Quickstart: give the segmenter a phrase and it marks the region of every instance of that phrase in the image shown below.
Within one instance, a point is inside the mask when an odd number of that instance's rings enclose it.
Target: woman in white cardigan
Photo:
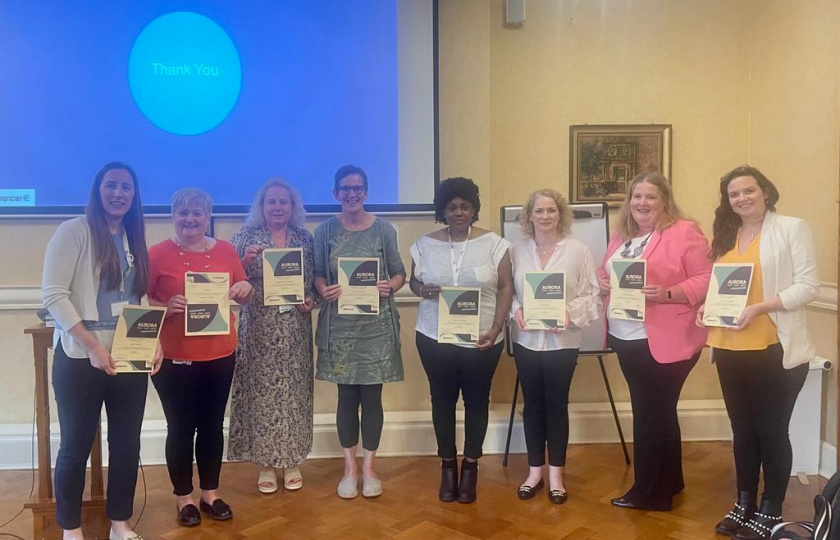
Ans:
[[[82,497],[84,489],[86,465],[100,420],[100,413],[104,402],[108,421],[109,458],[106,513],[111,521],[110,540],[142,540],[130,527],[128,520],[132,515],[139,460],[140,436],[149,376],[144,373],[117,373],[110,351],[118,317],[125,304],[139,304],[145,293],[150,271],[139,186],[135,172],[125,164],[114,162],[102,167],[94,178],[84,216],[61,223],[48,244],[45,256],[42,285],[42,301],[56,320],[52,377],[61,434],[60,446],[55,467],[56,522],[63,530],[63,540],[82,540]],[[162,353],[158,346],[152,375],[160,368]]]
[[[808,225],[801,219],[776,214],[775,206],[779,199],[777,188],[757,169],[746,165],[736,168],[722,177],[720,185],[721,200],[716,212],[711,254],[713,260],[723,263],[754,264],[746,307],[733,328],[710,328],[707,344],[711,346],[732,428],[738,490],[737,504],[716,526],[717,532],[742,540],[769,538],[771,529],[782,520],[782,506],[792,466],[792,453],[788,431],[792,411],[808,372],[808,362],[816,355],[808,333],[804,308],[820,292],[814,245]],[[756,503],[760,469],[764,474],[764,491],[758,509]],[[698,316],[698,324],[702,324],[702,309]]]

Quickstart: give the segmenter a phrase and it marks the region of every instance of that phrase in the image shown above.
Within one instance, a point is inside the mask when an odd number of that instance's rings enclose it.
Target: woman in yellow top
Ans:
[[[744,165],[722,176],[720,187],[721,201],[715,213],[711,258],[720,263],[753,264],[753,271],[746,307],[733,328],[710,328],[707,343],[711,346],[732,428],[738,490],[738,499],[734,509],[717,524],[716,531],[740,540],[769,538],[771,529],[782,520],[782,506],[792,466],[792,452],[788,432],[793,407],[807,376],[809,360],[814,357],[814,348],[807,333],[804,306],[818,295],[819,284],[814,245],[808,225],[801,219],[776,214],[775,206],[779,199],[777,188],[757,169]],[[760,506],[755,506],[761,468],[764,472],[764,490]],[[702,325],[703,310],[696,320]]]

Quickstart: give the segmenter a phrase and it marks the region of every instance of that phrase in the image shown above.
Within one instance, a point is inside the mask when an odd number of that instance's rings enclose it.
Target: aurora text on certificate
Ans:
[[[480,288],[466,287],[441,287],[439,296],[438,319],[438,342],[443,343],[476,345],[479,339],[480,327]]]
[[[377,284],[379,277],[379,258],[339,257],[337,262],[338,270],[338,283],[341,287],[341,294],[338,299],[338,313],[342,315],[377,315],[379,311],[379,302],[380,296]]]
[[[746,306],[753,273],[753,263],[714,263],[705,303],[703,322],[706,326],[719,327],[735,327],[737,322]]]
[[[156,351],[160,332],[166,312],[166,307],[126,305],[118,317],[116,330],[111,348],[111,354],[117,373],[145,372],[151,372]]]
[[[187,306],[185,320],[185,336],[213,335],[226,335],[231,332],[230,317],[230,302],[229,298],[230,280],[228,272],[185,272],[185,296],[187,300]]]
[[[305,301],[304,294],[303,253],[302,248],[271,248],[263,250],[263,273],[264,305],[280,305],[301,304]]]
[[[617,319],[644,321],[645,317],[645,297],[641,291],[646,282],[646,259],[622,259],[618,258],[611,260],[609,312],[609,317]]]
[[[565,289],[565,274],[561,272],[525,272],[524,279],[523,313],[526,330],[543,330],[550,329],[561,330],[565,329],[566,310]]]

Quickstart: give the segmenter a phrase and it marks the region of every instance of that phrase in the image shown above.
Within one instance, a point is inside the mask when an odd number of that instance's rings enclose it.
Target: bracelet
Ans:
[[[672,294],[671,290],[667,289],[665,291],[667,300],[669,301],[672,300]]]

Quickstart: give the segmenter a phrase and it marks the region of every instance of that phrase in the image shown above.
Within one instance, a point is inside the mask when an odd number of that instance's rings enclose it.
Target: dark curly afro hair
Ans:
[[[449,202],[456,198],[461,198],[471,203],[474,211],[472,222],[478,221],[480,206],[479,189],[472,179],[461,177],[452,177],[441,182],[436,189],[434,197],[435,217],[435,221],[440,223],[447,224],[445,216],[445,209]]]

